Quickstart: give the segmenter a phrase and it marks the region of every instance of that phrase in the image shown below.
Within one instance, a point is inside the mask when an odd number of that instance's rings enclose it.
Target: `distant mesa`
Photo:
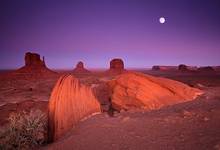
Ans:
[[[79,61],[73,71],[74,74],[85,74],[92,73],[90,71],[84,68],[84,63],[81,61]]]
[[[15,71],[15,73],[19,74],[23,74],[38,75],[49,75],[54,74],[56,73],[49,69],[48,69],[45,63],[45,60],[43,56],[43,60],[41,60],[40,55],[36,53],[27,52],[25,55],[25,59],[24,57],[25,62],[25,66],[24,66],[21,68]]]
[[[152,66],[152,70],[157,71],[164,71],[177,70],[178,67],[176,66],[168,66],[154,65],[156,66]]]
[[[188,66],[184,64],[181,64],[178,66],[178,70],[184,72],[189,72],[196,71],[197,70],[197,66]]]
[[[112,59],[110,62],[110,69],[106,72],[113,75],[116,74],[120,74],[126,72],[126,70],[124,68],[124,64],[123,60],[119,58],[114,58],[116,59]]]
[[[197,70],[197,67],[195,66],[190,66],[183,64],[178,65],[180,66],[168,66],[158,65],[152,66],[152,70],[155,71],[178,71],[185,72],[189,72]]]
[[[178,70],[181,71],[189,71],[188,66],[184,64],[180,64],[178,67]]]
[[[160,66],[152,66],[152,70],[157,71],[164,69]]]
[[[206,67],[199,67],[198,70],[200,72],[215,72],[215,69],[213,67],[209,66],[204,66]]]
[[[99,112],[101,111],[99,102],[98,101],[94,95],[90,86],[85,85],[72,75],[62,75],[64,76],[60,77],[55,86],[52,92],[49,102],[49,139],[50,141],[54,141],[58,139],[64,135],[68,132],[82,119],[94,113]]]
[[[192,88],[187,85],[180,82],[164,78],[156,77],[139,73],[132,73],[130,72],[117,76],[116,79],[109,81],[109,85],[111,88],[112,93],[111,97],[112,107],[117,110],[122,110],[122,109],[126,110],[135,109],[142,109],[149,110],[158,109],[164,106],[170,105],[178,103],[193,100],[203,92],[198,89]]]

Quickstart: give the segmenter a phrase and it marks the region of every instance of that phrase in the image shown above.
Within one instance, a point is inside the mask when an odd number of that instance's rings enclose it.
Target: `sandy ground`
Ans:
[[[78,124],[67,136],[53,144],[43,147],[43,149],[75,149],[83,150],[96,149],[114,149],[118,150],[129,149],[133,149],[137,150],[144,149],[181,149],[188,150],[213,149],[220,150],[220,73],[202,74],[171,72],[159,72],[143,70],[139,71],[153,75],[165,77],[183,82],[191,86],[199,88],[205,91],[206,94],[194,101],[170,106],[156,111],[146,112],[136,111],[138,112],[124,112],[111,117],[106,114],[96,115]],[[41,102],[44,101],[48,101],[53,87],[59,77],[63,72],[56,76],[40,77],[36,78],[9,76],[1,72],[0,75],[0,125],[7,123],[7,118],[10,113],[26,109],[38,108],[46,111],[47,102]],[[97,73],[96,73],[89,76],[80,77],[82,81],[89,84],[97,82],[101,77],[104,81],[106,77]]]
[[[0,106],[4,105],[7,103],[13,103],[25,101],[29,100],[38,101],[48,101],[51,92],[59,76],[60,75],[55,76],[51,76],[44,78],[39,77],[35,78],[23,77],[18,77],[15,75],[2,74],[1,76],[0,74]]]

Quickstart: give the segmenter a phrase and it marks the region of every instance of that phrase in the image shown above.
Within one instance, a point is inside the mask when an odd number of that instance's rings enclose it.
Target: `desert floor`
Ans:
[[[43,147],[43,149],[78,149],[82,150],[97,149],[121,149],[119,150],[128,149],[170,149],[197,149],[201,150],[214,149],[220,149],[220,73],[191,73],[164,71],[136,70],[145,73],[157,76],[165,77],[183,82],[191,86],[202,89],[205,93],[193,101],[179,104],[162,108],[163,109],[148,112],[144,111],[123,112],[112,117],[110,117],[104,113],[91,117],[86,120],[79,123],[70,133],[60,140],[55,143]],[[43,77],[32,77],[20,75],[12,75],[8,72],[0,72],[0,125],[2,126],[7,123],[7,119],[10,113],[25,110],[29,110],[33,108],[37,108],[46,112],[49,97],[55,83],[61,74],[69,73],[69,71],[62,71],[56,75]],[[108,78],[98,71],[97,71],[91,75],[79,76],[81,75],[75,75],[85,83],[90,84],[97,82],[101,78],[103,79]]]

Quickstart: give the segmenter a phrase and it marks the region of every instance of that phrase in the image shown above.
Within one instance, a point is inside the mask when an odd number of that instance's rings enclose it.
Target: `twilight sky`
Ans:
[[[220,65],[220,0],[68,0],[70,1],[62,0],[58,1],[54,0],[0,0],[0,69],[13,68],[21,67],[24,63],[24,53],[28,51],[39,53],[41,56],[45,56],[47,65],[51,68],[73,68],[79,60],[84,61],[85,65],[90,68],[107,68],[109,65],[109,59],[117,57],[124,59],[126,67],[146,67],[159,64],[164,65],[177,65],[181,63],[192,65]],[[161,16],[166,17],[166,22],[163,24],[158,23]]]

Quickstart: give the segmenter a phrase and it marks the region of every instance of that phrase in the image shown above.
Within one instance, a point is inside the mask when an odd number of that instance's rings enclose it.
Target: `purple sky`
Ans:
[[[23,58],[24,53],[28,51],[39,53],[41,56],[45,56],[47,65],[52,68],[73,68],[79,60],[83,61],[88,68],[109,67],[109,59],[117,57],[124,59],[126,67],[146,67],[157,64],[170,65],[177,65],[181,63],[192,65],[220,65],[220,0],[86,0],[68,1],[62,0],[58,1],[34,0],[1,0],[0,9],[0,68],[14,68],[21,67],[24,63]],[[159,16],[164,16],[166,20],[165,24],[159,24]]]

